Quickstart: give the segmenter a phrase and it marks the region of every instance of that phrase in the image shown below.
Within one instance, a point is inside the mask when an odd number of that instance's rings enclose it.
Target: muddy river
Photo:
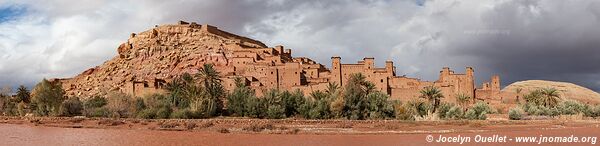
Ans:
[[[129,146],[134,145],[218,145],[220,146],[229,145],[461,145],[459,141],[463,140],[463,145],[501,145],[514,144],[514,136],[532,136],[537,137],[541,135],[548,136],[563,136],[568,137],[572,135],[582,137],[592,137],[600,135],[600,128],[596,127],[563,128],[532,130],[526,130],[504,131],[500,129],[494,132],[490,131],[478,132],[435,134],[390,134],[344,135],[340,134],[336,135],[302,134],[224,134],[216,132],[163,131],[153,130],[106,129],[68,128],[49,127],[26,125],[0,124],[0,145],[9,145],[11,146],[20,145],[125,145]],[[543,145],[591,145],[591,139],[587,139],[587,142],[563,142],[543,143]],[[496,140],[491,142],[474,142],[477,135],[486,137],[490,140]],[[512,140],[505,142],[500,141],[502,136],[507,136]],[[518,145],[537,145],[537,143],[515,143]],[[429,135],[433,138],[433,142],[427,142]],[[470,141],[464,143],[465,137],[469,137]],[[434,142],[441,139],[447,142]]]

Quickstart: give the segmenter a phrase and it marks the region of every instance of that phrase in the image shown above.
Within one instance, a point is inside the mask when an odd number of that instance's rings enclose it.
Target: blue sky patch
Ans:
[[[24,14],[26,10],[24,9],[26,8],[19,6],[14,5],[10,6],[0,6],[0,23],[1,23],[13,20]]]

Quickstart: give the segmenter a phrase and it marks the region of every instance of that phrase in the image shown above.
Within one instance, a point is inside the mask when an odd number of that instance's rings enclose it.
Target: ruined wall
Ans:
[[[486,82],[482,83],[482,87],[477,89],[476,90],[476,97],[483,100],[502,100],[502,98],[505,98],[502,95],[500,87],[501,87],[500,78],[498,75],[495,75],[491,77],[490,82]]]

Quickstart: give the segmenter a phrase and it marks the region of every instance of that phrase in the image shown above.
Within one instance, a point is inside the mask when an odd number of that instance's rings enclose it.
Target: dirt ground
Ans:
[[[94,118],[27,117],[0,117],[0,145],[423,145],[427,144],[445,145],[449,143],[439,143],[426,141],[427,136],[455,136],[459,135],[473,137],[477,135],[483,135],[534,136],[546,135],[551,136],[600,136],[600,121],[596,120],[530,120],[514,121],[504,120],[466,121],[417,121],[377,120],[354,121],[350,120],[310,120],[288,119],[276,120],[229,118],[199,119],[190,119],[180,120],[176,119],[158,120]],[[588,145],[592,143],[545,143],[553,145]],[[489,145],[506,145],[512,142],[502,143],[483,143]],[[470,142],[462,145],[481,145],[481,143]],[[538,144],[536,143],[517,143],[518,145],[525,144]]]

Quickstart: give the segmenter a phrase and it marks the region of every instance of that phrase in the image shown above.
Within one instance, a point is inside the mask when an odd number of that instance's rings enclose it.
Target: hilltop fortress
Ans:
[[[456,94],[465,94],[479,100],[500,99],[500,76],[492,76],[490,82],[486,82],[477,89],[474,78],[474,69],[466,66],[464,74],[459,74],[446,67],[440,71],[439,79],[435,81],[421,81],[420,79],[401,76],[396,76],[396,69],[392,61],[386,61],[384,67],[376,67],[374,58],[367,57],[354,64],[348,64],[342,63],[342,58],[337,56],[331,57],[331,68],[327,68],[323,65],[305,57],[293,57],[291,49],[287,49],[282,46],[268,47],[259,41],[236,35],[220,30],[213,26],[180,21],[178,24],[157,26],[149,30],[136,34],[131,34],[129,39],[118,47],[118,55],[112,59],[99,66],[87,70],[73,78],[59,79],[68,96],[76,96],[84,98],[103,94],[107,91],[119,91],[136,96],[142,96],[146,94],[165,92],[163,87],[174,78],[184,73],[195,73],[204,63],[212,63],[221,74],[224,86],[228,91],[234,88],[234,78],[239,77],[243,78],[246,84],[260,94],[266,90],[273,88],[283,90],[301,90],[306,94],[318,90],[325,90],[330,82],[344,86],[352,73],[362,73],[368,81],[374,83],[377,89],[388,94],[394,99],[406,100],[416,98],[420,95],[419,91],[428,86],[435,86],[440,88],[445,96],[444,101],[453,102]]]

